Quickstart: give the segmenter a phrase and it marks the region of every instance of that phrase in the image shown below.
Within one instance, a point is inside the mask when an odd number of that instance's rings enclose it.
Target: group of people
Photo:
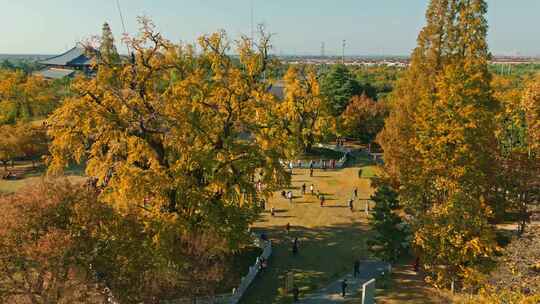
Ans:
[[[323,159],[317,160],[319,161],[310,160],[307,167],[310,171],[310,175],[312,178],[315,167],[316,164],[320,164],[320,168],[324,170],[329,169],[336,169],[337,167],[337,161],[334,159],[327,160]],[[291,173],[295,167],[298,168],[302,168],[304,164],[300,159],[296,163],[292,161],[287,162],[287,166]]]
[[[259,258],[259,270],[262,271],[268,268],[268,263],[267,259],[262,256],[260,257]]]
[[[16,180],[17,178],[17,176],[10,171],[9,171],[4,175],[2,175],[2,179],[7,180]]]
[[[339,137],[336,140],[336,147],[343,147],[346,141],[345,138]]]
[[[289,200],[289,204],[290,202],[291,204],[294,197],[292,191],[287,191],[283,190],[281,193],[281,196],[286,199]]]
[[[312,183],[309,187],[310,195],[315,196],[319,199],[320,205],[321,207],[325,207],[324,206],[326,199],[323,193],[322,193],[318,190],[319,189],[315,190],[315,185]],[[358,197],[358,189],[356,186],[353,190],[351,198],[347,201],[348,206],[352,213],[353,211],[354,213],[354,202]],[[292,204],[294,196],[291,190],[287,191],[283,190],[281,193],[281,196],[286,199]],[[301,194],[306,196],[307,192],[307,186],[304,182],[301,187]]]

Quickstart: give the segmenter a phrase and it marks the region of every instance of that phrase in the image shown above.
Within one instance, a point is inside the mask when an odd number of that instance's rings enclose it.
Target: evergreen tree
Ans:
[[[413,217],[414,245],[421,254],[431,280],[438,286],[449,286],[450,281],[460,280],[466,283],[474,283],[477,272],[482,270],[483,261],[494,254],[496,248],[492,226],[487,222],[491,216],[491,196],[494,191],[494,157],[497,153],[494,132],[494,116],[497,105],[491,95],[490,76],[487,66],[489,55],[486,39],[487,29],[486,13],[488,4],[483,0],[432,0],[426,13],[427,24],[419,35],[417,47],[412,54],[411,65],[404,79],[399,82],[393,97],[393,109],[379,140],[385,152],[385,165],[388,176],[400,190],[400,197],[406,209]]]
[[[386,261],[395,262],[405,253],[408,248],[408,240],[409,236],[408,227],[402,220],[400,216],[394,212],[399,208],[398,196],[397,192],[393,191],[388,185],[380,185],[375,193],[371,198],[375,203],[373,216],[371,220],[371,224],[376,233],[374,237],[368,241],[375,255]]]
[[[353,96],[362,94],[362,89],[360,85],[345,65],[334,65],[328,74],[324,78],[321,85],[321,92],[325,99],[327,108],[332,116],[337,117],[345,110],[350,101]]]
[[[116,48],[112,32],[108,23],[104,23],[102,30],[101,43],[99,51],[101,60],[106,64],[116,64],[120,63],[120,57]]]

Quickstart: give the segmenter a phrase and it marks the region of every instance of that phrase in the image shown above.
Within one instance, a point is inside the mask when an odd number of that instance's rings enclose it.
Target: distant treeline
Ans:
[[[21,70],[26,73],[30,73],[34,71],[42,69],[43,65],[39,63],[40,60],[50,56],[40,55],[0,55],[0,69],[7,70]]]
[[[532,63],[512,64],[508,64],[499,63],[495,64],[490,64],[489,68],[492,73],[500,75],[513,76],[522,76],[533,75],[538,72],[540,72],[540,63]]]

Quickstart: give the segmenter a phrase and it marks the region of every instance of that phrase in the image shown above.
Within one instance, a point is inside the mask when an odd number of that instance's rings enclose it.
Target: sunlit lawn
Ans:
[[[294,170],[292,190],[295,196],[292,206],[276,192],[268,208],[275,206],[277,216],[271,217],[269,213],[265,213],[260,221],[253,226],[256,231],[267,233],[274,243],[274,252],[269,265],[269,269],[256,280],[241,303],[276,303],[291,302],[290,297],[283,297],[280,291],[285,285],[285,277],[288,270],[294,273],[295,282],[303,294],[312,292],[339,278],[351,270],[355,258],[364,259],[371,257],[366,249],[365,241],[368,234],[367,220],[363,211],[364,203],[355,205],[357,209],[353,214],[349,209],[347,203],[352,194],[354,187],[358,187],[360,198],[369,198],[372,192],[370,179],[358,177],[358,169],[362,168],[364,173],[374,173],[374,169],[366,160],[365,156],[357,159],[357,164],[341,170],[316,170],[314,178],[310,178],[308,170]],[[320,207],[318,199],[310,194],[301,197],[301,186],[304,182],[308,189],[311,183],[325,195],[326,199],[325,207]],[[293,256],[291,250],[293,237],[298,237],[300,241],[299,256]],[[291,233],[287,235],[284,228],[288,222],[292,225]]]
[[[17,191],[27,185],[39,182],[45,173],[45,168],[43,164],[37,164],[35,170],[32,166],[31,162],[16,162],[14,166],[9,165],[8,170],[15,174],[18,178],[15,180],[8,180],[0,179],[0,193],[12,193]],[[84,170],[81,166],[72,166],[65,172],[71,182],[75,182],[83,180]],[[4,175],[7,173],[2,165],[0,168],[0,175]]]

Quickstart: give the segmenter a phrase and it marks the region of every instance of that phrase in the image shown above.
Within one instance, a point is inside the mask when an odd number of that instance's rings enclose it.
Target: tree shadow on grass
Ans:
[[[377,163],[375,162],[371,159],[366,151],[354,151],[353,153],[349,154],[349,156],[346,163],[344,164],[348,167],[358,167],[358,168],[366,166],[376,165]]]
[[[339,278],[344,274],[352,270],[353,263],[356,258],[363,259],[370,258],[365,241],[369,233],[366,225],[353,224],[335,225],[326,227],[310,228],[302,226],[291,226],[291,232],[287,234],[283,226],[275,226],[263,229],[253,228],[254,232],[260,233],[264,232],[273,242],[273,254],[269,262],[269,268],[252,283],[241,303],[257,304],[261,303],[281,303],[285,301],[290,301],[290,296],[283,295],[282,291],[285,286],[285,280],[288,272],[293,272],[295,283],[303,294],[311,293],[333,281]],[[292,242],[296,236],[299,241],[299,252],[297,256],[292,255]]]
[[[295,218],[295,216],[283,215],[276,215],[273,217],[278,218]]]
[[[345,205],[325,205],[324,208],[349,208],[349,206]]]

